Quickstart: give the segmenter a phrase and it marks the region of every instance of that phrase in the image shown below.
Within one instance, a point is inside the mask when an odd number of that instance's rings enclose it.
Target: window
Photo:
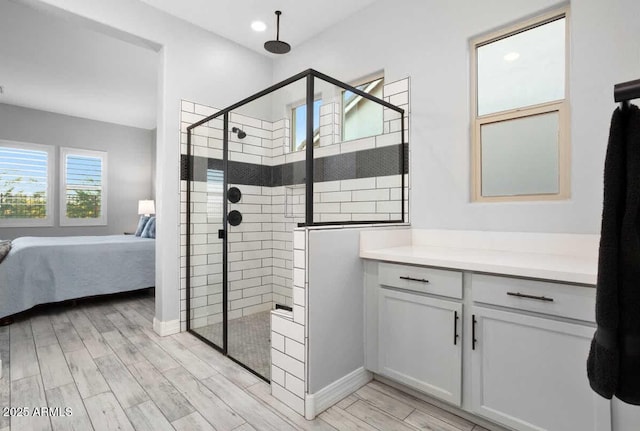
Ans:
[[[473,130],[472,144],[473,164],[473,201],[563,199],[569,196],[567,76],[568,25],[567,10],[563,9],[472,41],[472,108]]]
[[[224,195],[223,191],[224,179],[224,173],[222,170],[212,169],[207,169],[207,217],[209,222],[219,222],[223,216],[223,209]]]
[[[383,106],[375,102],[365,98],[345,89],[342,94],[343,141],[351,140],[378,135],[383,133]],[[383,98],[383,89],[384,81],[383,77],[379,77],[372,80],[370,79],[365,82],[353,86],[359,90],[381,99]]]
[[[84,150],[71,148],[61,148],[61,189],[60,224],[64,226],[87,225],[107,225],[106,167],[107,157],[106,152]]]
[[[292,141],[291,151],[298,151],[306,148],[306,117],[307,107],[305,102],[292,108],[292,125],[291,129]],[[314,129],[313,136],[313,142],[315,147],[319,144],[320,134],[319,121],[320,113],[320,107],[322,104],[322,100],[315,100],[313,104],[313,125]]]
[[[51,168],[53,157],[53,147],[49,146],[6,141],[0,140],[0,227],[53,226],[53,220],[53,172]]]

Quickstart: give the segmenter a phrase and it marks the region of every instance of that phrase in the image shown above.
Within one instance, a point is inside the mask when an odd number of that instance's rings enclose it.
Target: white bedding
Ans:
[[[12,243],[12,249],[0,265],[0,318],[26,310],[36,305],[90,296],[128,291],[155,286],[155,240],[128,235],[111,235],[106,236],[48,237],[23,237],[15,239]]]

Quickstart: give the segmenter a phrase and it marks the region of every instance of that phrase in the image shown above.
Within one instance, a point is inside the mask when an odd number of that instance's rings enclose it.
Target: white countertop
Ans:
[[[445,268],[550,280],[591,285],[596,285],[597,271],[597,257],[594,253],[587,255],[577,255],[544,253],[537,250],[533,252],[521,250],[495,250],[455,246],[423,245],[404,245],[360,250],[360,257],[368,259]]]

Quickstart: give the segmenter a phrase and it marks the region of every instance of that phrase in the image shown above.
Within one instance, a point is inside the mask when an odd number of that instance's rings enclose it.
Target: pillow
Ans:
[[[10,240],[6,240],[4,241],[0,241],[0,264],[8,254],[11,249],[11,242]]]
[[[152,215],[145,226],[143,231],[141,235],[142,238],[155,238],[156,226],[156,217]]]
[[[144,229],[150,218],[151,217],[147,216],[141,215],[134,235],[140,237]]]

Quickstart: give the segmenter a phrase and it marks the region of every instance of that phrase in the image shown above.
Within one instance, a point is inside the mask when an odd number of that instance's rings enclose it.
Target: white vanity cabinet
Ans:
[[[380,287],[377,291],[377,359],[378,373],[457,406],[461,406],[462,370],[462,304],[454,299],[462,298],[462,272],[381,263],[379,267],[379,279]]]
[[[586,372],[586,360],[594,330],[594,324],[572,320],[580,317],[592,320],[595,306],[595,292],[593,288],[502,277],[472,274],[471,288],[474,304],[470,311],[472,321],[471,358],[471,407],[474,413],[515,429],[525,431],[609,431],[611,427],[609,403],[590,390]]]
[[[538,280],[385,262],[371,263],[368,267],[365,285],[365,304],[367,357],[365,361],[369,370],[497,424],[519,431],[612,431],[610,403],[590,390],[586,372],[586,361],[595,328],[595,289],[591,286]]]

